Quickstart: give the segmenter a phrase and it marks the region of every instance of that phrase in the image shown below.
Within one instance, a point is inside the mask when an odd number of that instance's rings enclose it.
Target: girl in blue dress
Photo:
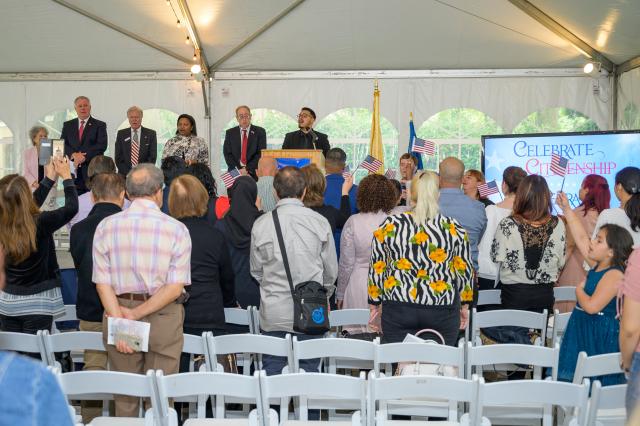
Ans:
[[[598,231],[594,240],[590,240],[579,219],[571,209],[565,194],[559,193],[557,203],[563,209],[569,229],[574,237],[576,246],[592,268],[588,273],[586,280],[576,286],[577,303],[571,315],[561,343],[558,376],[558,380],[571,382],[574,376],[578,355],[582,350],[589,356],[619,352],[619,322],[616,316],[616,299],[618,284],[623,277],[626,262],[633,249],[633,239],[627,230],[617,225],[609,224],[602,226]],[[601,381],[604,386],[625,383],[623,373],[593,378]]]

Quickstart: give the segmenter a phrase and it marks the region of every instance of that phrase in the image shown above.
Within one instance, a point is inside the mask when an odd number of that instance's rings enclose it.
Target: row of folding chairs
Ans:
[[[433,400],[452,404],[453,409],[446,413],[447,424],[459,424],[484,426],[492,424],[490,411],[508,408],[538,408],[538,420],[545,426],[552,426],[554,419],[554,408],[561,408],[567,412],[564,424],[595,426],[599,410],[619,408],[624,386],[602,388],[599,382],[594,383],[592,395],[589,399],[589,379],[580,384],[555,382],[543,380],[523,380],[493,383],[487,383],[476,375],[469,379],[435,376],[387,376],[370,372],[367,381],[363,372],[359,377],[312,373],[295,373],[268,377],[263,370],[248,376],[217,372],[197,372],[164,376],[161,371],[150,370],[146,376],[126,373],[89,371],[58,375],[61,387],[69,400],[91,399],[100,394],[110,393],[151,399],[152,407],[146,411],[144,418],[119,419],[117,424],[171,426],[177,425],[177,415],[170,405],[170,400],[188,397],[198,398],[198,417],[185,421],[184,426],[204,425],[245,424],[253,426],[274,426],[288,424],[307,424],[310,410],[324,409],[329,401],[349,400],[354,402],[356,407],[349,421],[354,426],[403,424],[389,418],[395,413],[391,408],[401,403],[405,415],[423,416],[421,410],[425,400]],[[229,398],[243,398],[251,401],[255,407],[243,421],[228,418],[224,410]],[[101,417],[90,423],[95,426],[114,424],[116,419]],[[214,408],[214,418],[205,418],[206,404],[209,397]],[[290,403],[293,398],[294,410],[289,412]],[[272,406],[279,406],[280,414],[273,410]]]

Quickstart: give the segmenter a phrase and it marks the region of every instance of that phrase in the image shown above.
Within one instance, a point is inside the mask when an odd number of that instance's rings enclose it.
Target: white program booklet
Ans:
[[[148,352],[150,328],[150,324],[145,322],[129,320],[122,318],[118,318],[108,317],[108,339],[107,343],[111,345],[115,345],[117,341],[125,340],[129,347],[137,352]]]

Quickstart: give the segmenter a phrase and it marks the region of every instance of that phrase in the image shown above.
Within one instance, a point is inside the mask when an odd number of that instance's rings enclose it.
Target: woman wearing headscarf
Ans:
[[[234,183],[229,192],[230,198],[230,208],[226,215],[221,220],[217,221],[215,226],[224,234],[229,248],[232,264],[235,275],[235,284],[236,298],[241,307],[254,306],[258,307],[260,303],[260,295],[258,283],[250,274],[250,251],[251,233],[254,222],[262,214],[256,205],[257,199],[257,183],[249,176],[240,176]]]

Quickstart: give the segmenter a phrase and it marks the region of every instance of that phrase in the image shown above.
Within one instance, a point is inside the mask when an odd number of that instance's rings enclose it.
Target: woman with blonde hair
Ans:
[[[468,320],[468,305],[473,299],[472,283],[473,278],[472,263],[467,233],[455,219],[441,215],[438,207],[439,189],[439,178],[434,172],[420,172],[413,177],[411,185],[411,200],[414,206],[412,211],[388,217],[374,233],[368,283],[368,297],[371,311],[381,311],[381,325],[384,343],[401,342],[408,333],[413,334],[422,329],[433,329],[442,335],[446,344],[452,346],[456,344],[459,330],[465,328]],[[436,336],[426,336],[438,340]]]
[[[54,317],[64,314],[64,305],[61,292],[61,283],[57,266],[53,242],[53,233],[68,222],[78,211],[78,196],[70,173],[69,162],[66,158],[62,160],[54,159],[45,172],[48,177],[62,176],[65,196],[65,205],[55,210],[41,212],[36,205],[30,186],[25,178],[16,174],[8,175],[0,180],[0,243],[3,247],[6,255],[6,287],[0,294],[0,328],[5,331],[35,334],[38,330],[50,329]]]

